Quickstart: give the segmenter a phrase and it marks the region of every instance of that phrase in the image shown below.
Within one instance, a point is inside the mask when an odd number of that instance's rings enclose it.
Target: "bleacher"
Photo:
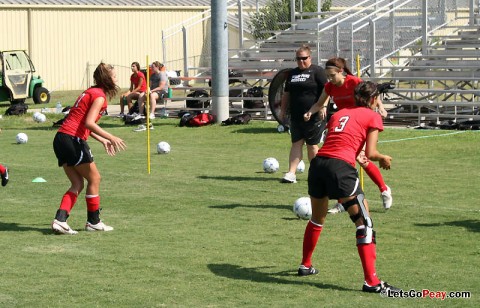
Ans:
[[[422,48],[422,17],[418,15],[419,9],[408,5],[416,1],[385,1],[361,1],[362,6],[354,6],[342,11],[322,12],[323,18],[319,18],[312,13],[296,13],[296,19],[289,28],[265,40],[255,42],[254,48],[242,48],[230,50],[229,69],[234,70],[242,76],[242,83],[231,86],[231,91],[236,90],[238,95],[231,95],[229,99],[232,113],[250,111],[263,119],[271,119],[272,112],[269,108],[267,92],[278,91],[283,85],[275,85],[276,89],[270,89],[271,81],[280,70],[297,66],[294,60],[295,51],[300,45],[307,44],[313,49],[312,61],[321,65],[331,56],[341,56],[350,61],[353,71],[359,70],[363,78],[380,82],[393,81],[396,87],[388,96],[385,103],[391,111],[387,123],[421,124],[432,122],[439,123],[446,120],[480,119],[479,110],[478,80],[480,76],[480,63],[478,13],[475,17],[476,22],[471,25],[471,19],[455,11],[455,18],[447,20],[446,9],[451,13],[459,8],[452,7],[453,1],[446,1],[447,6],[442,13],[439,7],[429,8],[429,18],[428,48]],[[204,80],[189,88],[188,80],[182,80],[181,86],[173,88],[177,95],[169,101],[189,101],[188,93],[198,88],[210,90],[207,80],[211,78],[208,67],[192,67],[196,77]],[[254,85],[261,85],[264,89],[265,107],[253,110],[244,109],[244,103],[250,99],[243,94]],[[371,32],[375,30],[375,58],[372,59]],[[393,2],[399,4],[398,10],[390,11],[389,5]],[[355,58],[359,54],[360,68],[356,67]],[[279,97],[273,93],[272,97]],[[164,107],[168,107],[168,100]]]

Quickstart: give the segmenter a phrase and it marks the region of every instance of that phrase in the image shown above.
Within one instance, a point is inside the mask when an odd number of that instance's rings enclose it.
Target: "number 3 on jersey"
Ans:
[[[337,132],[342,132],[344,130],[347,123],[349,119],[349,116],[344,116],[340,118],[338,122],[339,122],[339,125],[334,128],[334,131]]]

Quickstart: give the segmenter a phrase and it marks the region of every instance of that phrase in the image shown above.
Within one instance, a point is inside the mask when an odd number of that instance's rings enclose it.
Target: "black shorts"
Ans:
[[[294,143],[300,140],[304,139],[307,145],[317,145],[320,141],[324,127],[322,120],[318,122],[307,121],[309,122],[301,121],[292,121],[290,125],[291,140],[293,144]]]
[[[57,132],[54,139],[53,144],[54,151],[58,161],[59,168],[65,164],[68,166],[76,166],[85,163],[89,163],[93,162],[93,156],[89,147],[86,141],[77,137],[62,133]]]
[[[364,193],[362,192],[358,175],[357,169],[348,163],[342,160],[332,158],[320,157],[316,156],[310,163],[308,178],[308,191],[310,196],[318,199],[327,196],[331,199],[336,199],[343,198]]]

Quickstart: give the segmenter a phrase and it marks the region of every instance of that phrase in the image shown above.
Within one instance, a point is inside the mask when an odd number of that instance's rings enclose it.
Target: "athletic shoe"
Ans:
[[[102,221],[96,224],[91,224],[91,223],[87,221],[85,228],[86,231],[112,231],[114,228],[110,226],[105,225]]]
[[[336,203],[332,208],[328,210],[328,213],[333,214],[335,214],[340,213],[345,211],[345,210],[342,204],[340,203]]]
[[[1,174],[1,184],[2,186],[6,186],[9,180],[8,169],[9,168],[5,167],[5,172]]]
[[[318,270],[317,270],[312,266],[308,267],[308,268],[301,264],[298,270],[298,276],[305,276],[318,274]]]
[[[154,127],[152,123],[149,124],[149,129],[152,130],[154,130]]]
[[[369,286],[365,281],[362,288],[363,293],[364,292],[373,293],[380,293],[384,294],[385,293],[389,290],[394,292],[398,292],[402,290],[388,284],[387,282],[382,281],[377,285],[373,286]]]
[[[393,199],[391,194],[391,190],[389,186],[387,186],[387,190],[386,190],[381,193],[381,197],[383,202],[383,206],[387,211],[392,205]]]
[[[137,132],[146,131],[146,126],[142,124],[140,125],[138,125],[138,127],[132,131]]]
[[[132,116],[133,116],[133,120],[137,120],[144,119],[145,117],[145,116],[135,113],[133,113]]]
[[[281,181],[283,183],[297,183],[296,179],[296,175],[294,173],[288,172],[284,175],[284,176]]]
[[[151,120],[155,119],[155,114],[154,113],[150,113],[149,117]]]
[[[119,118],[123,118],[124,117],[124,113],[119,113],[117,117]]]
[[[68,222],[62,222],[55,219],[52,223],[52,227],[51,225],[53,232],[54,232],[58,234],[63,234],[74,235],[78,233],[78,232],[70,228],[70,226],[66,223]]]

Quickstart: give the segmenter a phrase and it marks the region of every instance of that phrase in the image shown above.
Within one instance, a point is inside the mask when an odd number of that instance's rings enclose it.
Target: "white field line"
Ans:
[[[399,139],[389,140],[382,140],[377,143],[385,143],[398,142],[410,140],[414,140],[426,138],[440,137],[447,136],[464,133],[468,131],[456,131],[458,132],[453,132],[442,134],[432,135],[428,135],[415,137]]]

